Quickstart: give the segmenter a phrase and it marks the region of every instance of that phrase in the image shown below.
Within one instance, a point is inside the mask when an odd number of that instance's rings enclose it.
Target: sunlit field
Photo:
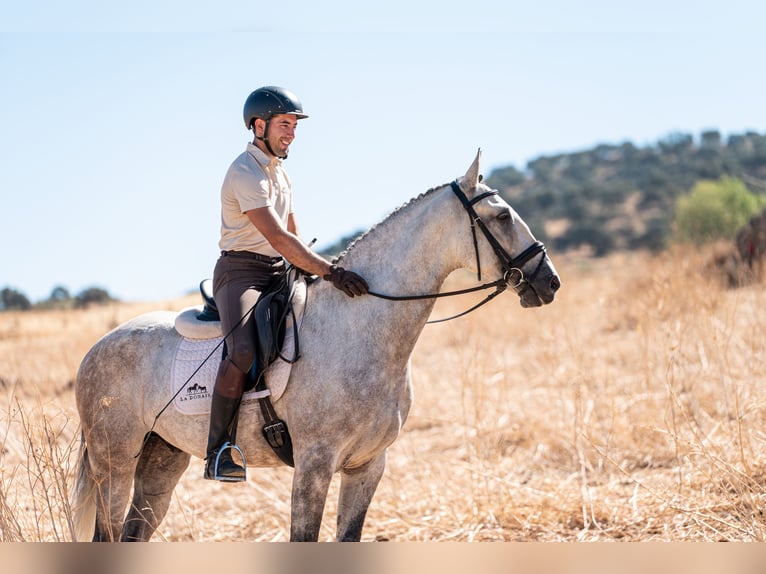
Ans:
[[[707,265],[708,253],[676,251],[660,255],[630,254],[595,260],[552,256],[564,283],[553,305],[523,310],[511,292],[463,318],[426,327],[412,357],[415,404],[402,434],[390,449],[388,466],[369,511],[362,541],[766,541],[766,520],[763,515],[766,477],[766,293],[761,282],[730,290]],[[80,311],[0,313],[0,541],[71,541],[69,498],[79,442],[78,418],[74,405],[73,381],[79,362],[91,345],[111,328],[140,312],[161,308],[179,309],[198,302],[196,296],[153,304],[119,304]],[[250,469],[246,484],[221,484],[202,480],[202,462],[194,458],[175,492],[171,508],[153,541],[288,541],[291,469]],[[319,540],[333,540],[338,479],[332,484]],[[435,318],[465,309],[477,299],[467,296],[438,302]],[[450,286],[466,286],[473,278],[463,274],[450,279]]]

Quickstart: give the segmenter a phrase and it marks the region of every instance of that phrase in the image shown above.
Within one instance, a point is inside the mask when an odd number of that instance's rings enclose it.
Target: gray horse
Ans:
[[[408,360],[434,306],[434,298],[397,302],[368,295],[349,299],[326,282],[312,283],[301,328],[301,358],[292,368],[288,386],[274,408],[290,429],[294,452],[290,538],[294,541],[317,541],[331,476],[341,472],[336,538],[340,541],[359,541],[368,507],[384,470],[387,450],[402,429],[412,403]],[[208,427],[208,415],[185,415],[167,408],[152,427],[155,417],[171,399],[168,377],[180,335],[174,329],[174,312],[153,312],[134,319],[106,334],[86,355],[77,374],[76,400],[84,436],[73,503],[77,540],[148,541],[166,514],[173,491],[193,455],[203,459]],[[518,294],[522,308],[551,303],[561,282],[541,243],[537,242],[526,224],[499,195],[480,182],[479,153],[466,174],[456,182],[435,188],[408,202],[362,236],[340,258],[344,266],[362,274],[376,293],[400,295],[437,293],[449,273],[466,267],[509,285]],[[241,412],[239,442],[250,467],[282,465],[261,435],[263,420],[259,410]]]

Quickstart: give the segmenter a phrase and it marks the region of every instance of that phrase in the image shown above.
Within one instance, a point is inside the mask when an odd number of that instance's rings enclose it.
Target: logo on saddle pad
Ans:
[[[205,398],[209,394],[206,386],[196,383],[190,386],[187,386],[185,395],[186,395],[185,399],[182,398],[182,400],[193,400],[201,398]]]
[[[200,321],[197,317],[202,311],[202,305],[184,309],[175,317],[175,329],[181,335],[172,365],[170,380],[170,391],[175,408],[180,412],[186,414],[204,414],[209,412],[216,375],[222,358],[223,348],[223,335],[219,321]],[[280,399],[286,388],[292,364],[278,357],[265,371],[264,378],[273,403]],[[297,285],[292,301],[296,321],[299,329],[301,324],[306,298],[306,283],[300,280]],[[286,327],[284,341],[282,347],[282,357],[293,357],[295,345],[291,316]],[[253,389],[243,395],[241,408],[263,396]]]

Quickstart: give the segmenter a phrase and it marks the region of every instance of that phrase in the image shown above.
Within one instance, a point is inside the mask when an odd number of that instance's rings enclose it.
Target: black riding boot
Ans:
[[[228,391],[237,388],[241,389],[246,375],[228,360],[224,359],[219,371],[212,399],[208,442],[206,452],[206,460],[204,478],[211,480],[217,479],[222,481],[235,482],[244,481],[246,477],[245,468],[235,463],[231,456],[232,444],[226,445],[235,441],[232,437],[241,400],[241,391],[240,398],[229,398],[218,393],[219,384]]]

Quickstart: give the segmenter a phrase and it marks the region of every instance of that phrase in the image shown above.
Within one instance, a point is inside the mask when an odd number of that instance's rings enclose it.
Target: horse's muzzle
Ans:
[[[538,307],[553,302],[556,292],[561,288],[561,281],[559,277],[556,273],[551,273],[544,279],[538,276],[534,281],[526,282],[517,292],[520,299],[520,303],[523,308]]]

